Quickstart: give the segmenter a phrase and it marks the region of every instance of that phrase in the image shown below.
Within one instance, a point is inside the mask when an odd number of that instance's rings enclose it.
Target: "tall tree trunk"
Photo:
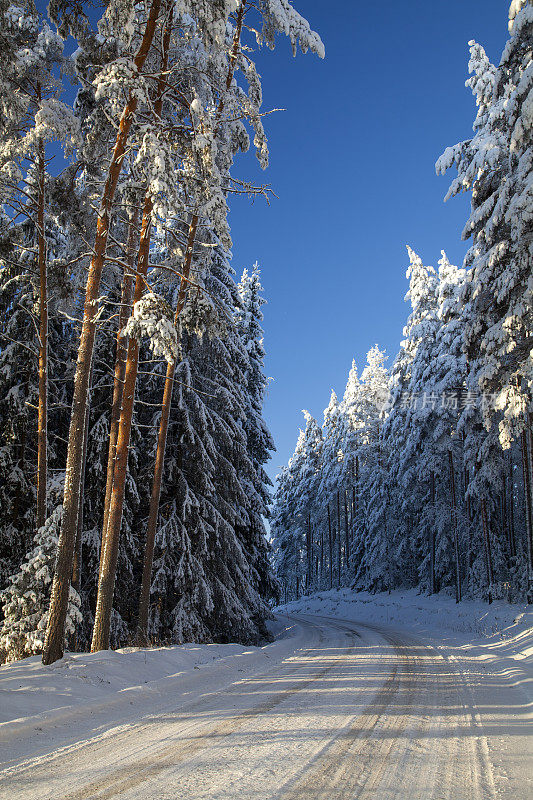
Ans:
[[[146,642],[148,633],[149,602],[154,548],[158,517],[168,429],[172,399],[173,382],[177,361],[168,363],[163,395],[161,416],[158,437],[147,527],[142,579],[139,603],[137,637],[141,643]],[[189,228],[188,240],[175,316],[176,323],[185,303],[199,218],[193,214]],[[226,91],[230,88],[233,78],[240,45],[240,40],[245,13],[248,6],[248,0],[241,0],[236,16],[236,23],[231,50],[229,55],[230,63],[226,80]],[[221,95],[217,109],[219,121],[224,107],[224,99]]]
[[[533,603],[533,531],[532,474],[530,470],[530,457],[528,451],[528,437],[525,428],[521,434],[521,448],[524,488],[524,500],[526,516],[527,565],[527,582],[526,597],[528,605]]]
[[[324,555],[325,557],[324,548],[324,533],[323,528],[324,527],[320,526],[320,583],[319,585],[321,589],[323,585],[324,569]]]
[[[431,594],[436,594],[435,556],[436,545],[435,536],[435,527],[436,523],[435,504],[436,499],[435,488],[435,475],[433,470],[430,475],[430,502],[433,513],[430,529],[430,586]]]
[[[154,474],[147,527],[142,579],[139,603],[137,638],[141,643],[147,641],[150,590],[154,551],[167,437],[172,398],[173,383],[176,365],[176,360],[168,363],[163,396],[162,409],[154,468]],[[190,223],[187,249],[175,316],[176,323],[186,300],[186,293],[191,266],[199,215],[194,214]],[[243,20],[248,0],[242,0],[237,13],[235,33],[230,54],[230,65],[226,82],[226,90],[231,86],[239,46]],[[216,114],[220,117],[224,106],[224,100],[221,96]]]
[[[450,488],[452,504],[451,511],[451,516],[453,536],[454,548],[455,574],[456,584],[456,603],[461,602],[461,581],[460,570],[459,549],[457,519],[457,509],[455,483],[455,477],[452,451],[448,450],[450,477]]]
[[[171,406],[174,376],[177,360],[168,363],[165,381],[154,469],[154,474],[147,527],[142,580],[139,604],[138,623],[138,637],[140,641],[147,641],[149,603],[153,557],[161,491],[167,437]],[[191,220],[179,294],[174,318],[177,323],[186,300],[188,284],[199,217],[195,213]]]
[[[38,245],[38,267],[40,284],[39,301],[40,322],[39,327],[39,367],[38,425],[37,484],[36,525],[37,530],[43,526],[47,517],[47,499],[48,445],[47,429],[48,407],[48,302],[47,279],[47,261],[44,214],[45,204],[45,152],[43,140],[39,139],[37,148],[38,152],[37,166],[38,174],[37,221]],[[41,100],[41,89],[38,83],[38,99]]]
[[[128,345],[121,412],[119,420],[112,487],[107,518],[107,527],[102,533],[97,600],[91,647],[91,652],[108,649],[111,617],[121,528],[127,469],[139,355],[139,344],[137,339],[129,338]],[[148,269],[152,202],[150,196],[146,193],[143,208],[143,216],[140,239],[138,267],[133,304],[141,299],[144,289],[144,278]]]
[[[138,222],[138,210],[135,208],[129,223],[127,247],[127,259],[128,269],[124,271],[121,294],[121,300],[117,332],[116,351],[112,405],[111,409],[108,454],[104,508],[103,530],[106,531],[108,526],[109,508],[112,487],[120,413],[122,402],[128,345],[127,338],[121,335],[131,313],[133,278],[135,259],[135,248],[136,230]]]
[[[121,116],[115,144],[100,204],[94,248],[89,269],[86,291],[84,312],[75,377],[67,456],[62,522],[51,596],[49,618],[42,660],[46,666],[62,657],[64,636],[79,510],[83,449],[83,435],[96,328],[100,282],[106,254],[113,202],[123,162],[130,130],[138,103],[137,95],[131,91]],[[142,69],[154,38],[161,0],[152,0],[142,41],[133,62],[138,72]]]
[[[516,557],[516,546],[514,524],[514,481],[513,466],[512,451],[510,448],[509,453],[509,471],[508,475],[509,485],[509,494],[508,505],[509,511],[508,526],[509,548],[512,558]]]
[[[346,491],[345,489],[343,496],[344,504],[345,533],[345,567],[347,575],[349,571],[350,555],[350,539],[349,535],[348,512],[348,505]]]
[[[330,591],[333,587],[333,542],[331,521],[330,506],[328,501],[327,507],[328,521],[329,547],[329,575]]]
[[[87,408],[84,429],[84,443],[82,463],[82,469],[80,493],[80,504],[77,527],[72,577],[72,586],[79,594],[81,590],[81,576],[83,561],[83,537],[84,515],[84,504],[86,465],[90,417],[90,401]],[[78,631],[76,627],[69,640],[69,649],[76,652],[78,643]],[[92,371],[91,369],[90,385],[92,385]]]
[[[82,466],[81,484],[80,489],[80,507],[78,517],[74,558],[73,564],[72,583],[73,588],[79,593],[81,586],[82,556],[83,546],[84,504],[86,465],[86,459],[87,453],[90,422],[90,399],[87,408],[84,426],[84,436]],[[92,377],[93,373],[91,369],[90,384],[92,386]]]
[[[91,648],[92,652],[108,648],[114,589],[124,502],[127,469],[139,358],[139,342],[135,339],[130,339],[128,343],[122,398],[122,405],[118,425],[113,476],[107,518],[107,526],[103,529],[96,608]],[[153,205],[151,194],[146,190],[144,199],[139,247],[138,266],[133,301],[133,305],[141,300],[145,289],[145,278],[148,272],[151,234],[151,220]],[[172,11],[166,21],[163,39],[160,74],[157,84],[157,92],[154,104],[154,117],[161,118],[164,86],[167,75],[169,46],[172,26]]]
[[[338,573],[338,580],[337,585],[339,589],[341,585],[342,556],[342,551],[340,511],[340,497],[339,490],[337,490],[337,498],[336,496],[337,504],[337,539]]]
[[[488,522],[485,498],[481,498],[481,514],[484,545],[487,580],[487,600],[489,604],[492,603],[492,589],[494,580],[493,571],[493,566],[489,527]]]
[[[308,513],[307,526],[307,536],[306,540],[307,548],[307,560],[308,564],[307,575],[307,586],[308,590],[311,590],[312,580],[313,551],[312,544],[312,540],[311,525],[310,516]]]

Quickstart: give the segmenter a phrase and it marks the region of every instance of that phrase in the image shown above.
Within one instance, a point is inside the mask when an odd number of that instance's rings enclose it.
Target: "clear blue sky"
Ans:
[[[294,5],[320,34],[327,48],[324,62],[309,53],[292,58],[289,43],[279,36],[276,51],[261,50],[255,58],[264,84],[264,108],[281,107],[287,110],[266,118],[272,163],[266,173],[256,170],[248,156],[236,163],[235,174],[270,183],[278,196],[269,207],[260,199],[252,206],[242,198],[233,199],[231,216],[235,270],[259,261],[268,305],[264,307],[267,374],[273,378],[264,410],[278,448],[268,469],[273,477],[292,454],[305,407],[321,421],[331,388],[342,394],[353,357],[361,370],[366,353],[375,342],[387,350],[390,365],[398,348],[409,307],[405,302],[407,261],[405,243],[412,245],[426,263],[436,264],[443,248],[454,263],[460,263],[467,247],[460,237],[469,208],[467,196],[442,203],[450,180],[435,175],[434,163],[445,147],[470,137],[475,113],[474,99],[466,87],[469,39],[482,43],[492,61],[498,63],[507,35],[507,0],[449,0],[445,3],[390,0],[378,3],[343,0],[294,0]]]

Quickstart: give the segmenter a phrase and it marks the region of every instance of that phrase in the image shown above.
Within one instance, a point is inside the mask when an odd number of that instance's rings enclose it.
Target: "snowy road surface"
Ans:
[[[406,633],[379,626],[315,616],[298,617],[299,633],[280,658],[252,663],[244,676],[225,685],[222,669],[218,688],[212,674],[202,692],[154,698],[152,709],[141,704],[135,717],[117,717],[116,725],[80,727],[68,742],[61,721],[47,731],[46,742],[0,772],[0,796],[12,800],[204,800],[267,800],[491,800],[496,797],[529,800],[533,797],[533,762],[531,742],[531,716],[520,687],[475,663],[449,655],[446,648],[425,644]]]

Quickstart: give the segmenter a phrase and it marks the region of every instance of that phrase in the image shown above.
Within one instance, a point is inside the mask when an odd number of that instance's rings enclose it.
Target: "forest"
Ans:
[[[533,5],[517,0],[510,7],[508,40],[498,66],[492,65],[481,45],[471,40],[468,85],[477,105],[472,138],[447,148],[435,165],[438,174],[457,170],[445,199],[466,191],[471,196],[471,211],[462,235],[470,244],[462,267],[451,264],[443,250],[436,268],[427,264],[408,246],[407,299],[411,308],[398,353],[388,369],[385,354],[377,345],[371,348],[360,377],[354,362],[341,400],[333,391],[321,425],[307,412],[293,455],[278,477],[271,520],[275,564],[286,601],[296,599],[304,593],[343,586],[377,592],[416,587],[423,593],[450,592],[458,602],[463,598],[533,603],[533,441],[532,436],[533,224]]]
[[[384,351],[373,345],[360,375],[353,363],[342,400],[333,391],[321,426],[307,411],[294,454],[273,485],[265,469],[276,447],[262,411],[268,383],[264,365],[262,276],[259,264],[234,269],[228,211],[233,196],[270,200],[270,184],[254,184],[235,168],[252,146],[262,170],[269,164],[261,81],[252,57],[261,46],[273,50],[281,33],[293,50],[325,57],[323,41],[287,0],[112,0],[104,4],[52,0],[46,12],[32,0],[0,0],[0,195],[0,663],[40,653],[48,666],[65,652],[183,642],[264,643],[272,605],[321,589],[347,587],[375,592],[414,587],[425,593],[449,592],[455,597],[533,602],[532,281],[533,162],[533,6],[526,0],[512,0],[508,39],[498,66],[491,63],[481,45],[471,40],[468,81],[476,106],[472,137],[446,149],[435,165],[439,174],[455,171],[446,199],[467,192],[472,206],[462,235],[470,244],[463,265],[452,265],[443,250],[437,266],[426,265],[410,246],[406,262],[410,311],[398,353],[389,368]]]
[[[127,644],[193,641],[265,641],[268,601],[278,593],[265,534],[271,483],[263,468],[275,446],[262,414],[265,386],[260,267],[245,269],[239,281],[232,266],[228,206],[231,195],[269,196],[268,185],[255,186],[234,172],[234,161],[252,145],[263,169],[268,163],[261,85],[251,54],[260,45],[273,49],[278,32],[287,36],[292,47],[324,56],[323,42],[286,0],[153,0],[145,4],[114,0],[102,6],[53,0],[45,14],[31,0],[1,1],[0,65],[1,98],[0,145],[0,537],[1,661],[9,661],[42,652],[45,665],[60,659],[65,649],[95,651]]]

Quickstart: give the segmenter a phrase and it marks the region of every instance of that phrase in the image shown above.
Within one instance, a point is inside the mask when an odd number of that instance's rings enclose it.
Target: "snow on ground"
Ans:
[[[240,678],[242,674],[281,661],[294,651],[303,635],[301,628],[293,623],[271,622],[270,629],[277,639],[272,644],[256,647],[233,644],[188,644],[148,649],[130,647],[93,653],[66,653],[64,657],[51,666],[44,666],[39,655],[0,667],[0,768],[46,748],[48,737],[52,733],[57,744],[59,740],[67,743],[97,727],[114,726],[142,713],[150,713],[164,707],[168,698],[188,700]]]
[[[531,709],[526,690],[531,687],[532,610],[506,604],[456,603],[444,596],[422,598],[413,591],[374,596],[342,589],[305,598],[277,609],[276,641],[263,647],[189,644],[148,650],[132,648],[89,654],[71,654],[47,668],[35,657],[0,668],[0,781],[11,800],[88,800],[95,797],[125,800],[160,800],[177,796],[193,800],[261,800],[268,797],[280,800],[335,800],[352,795],[364,800],[427,800],[428,796],[452,800],[524,800],[531,797]]]
[[[279,614],[299,614],[328,616],[371,624],[375,623],[413,632],[420,638],[434,642],[438,639],[438,646],[450,648],[459,657],[463,654],[475,659],[486,668],[491,666],[505,676],[515,679],[533,703],[533,607],[498,601],[489,604],[478,601],[463,601],[459,603],[445,593],[429,596],[419,595],[416,590],[397,591],[374,594],[346,589],[340,589],[317,593],[280,606],[275,610]]]

